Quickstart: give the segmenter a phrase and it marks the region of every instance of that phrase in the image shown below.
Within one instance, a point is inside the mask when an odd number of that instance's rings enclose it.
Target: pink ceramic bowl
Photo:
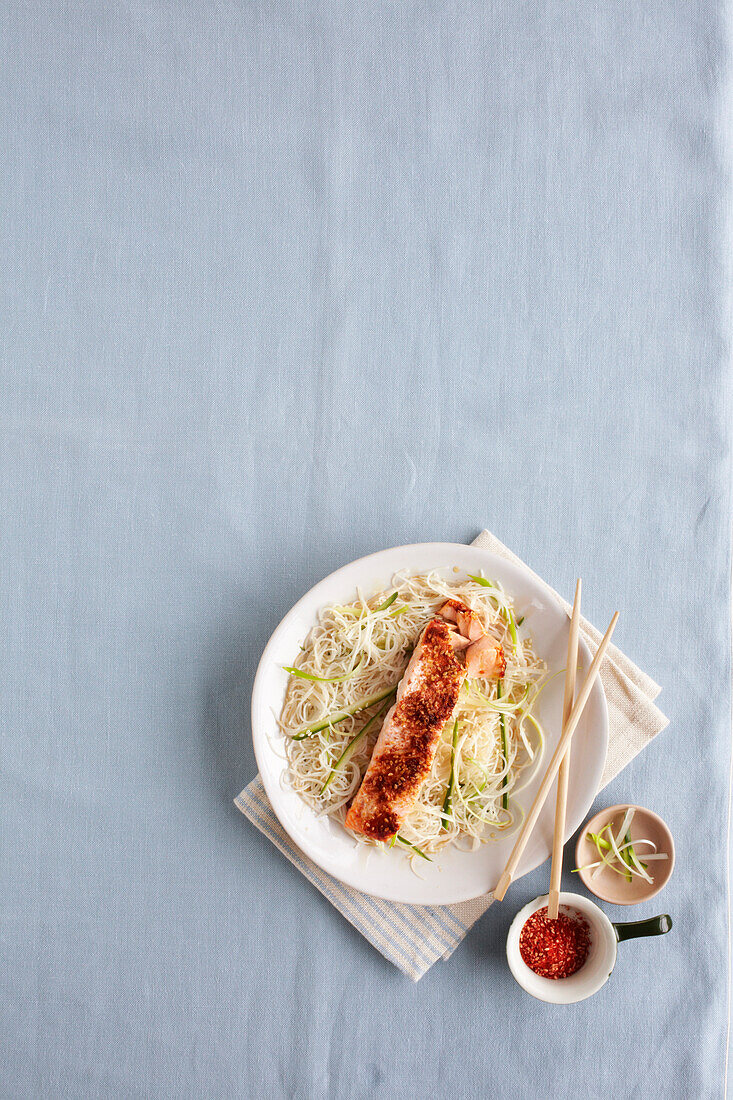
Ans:
[[[594,872],[582,870],[578,872],[580,878],[589,891],[601,899],[612,904],[630,905],[649,900],[665,886],[671,876],[674,867],[675,853],[673,838],[666,824],[658,815],[643,807],[633,806],[635,812],[630,829],[631,841],[643,838],[653,841],[657,847],[657,852],[668,854],[668,860],[649,862],[648,871],[654,881],[650,884],[640,877],[634,876],[630,882],[623,876],[605,867],[595,879],[590,878]],[[613,818],[616,825],[621,825],[623,816],[631,804],[617,804],[601,811],[591,818],[580,832],[576,847],[576,867],[581,868],[598,860],[596,845],[586,837],[589,832],[599,833]],[[642,846],[637,853],[643,861],[643,851],[652,851],[646,846]]]

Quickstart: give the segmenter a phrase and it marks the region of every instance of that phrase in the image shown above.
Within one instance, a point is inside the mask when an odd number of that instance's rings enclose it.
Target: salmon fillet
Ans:
[[[450,627],[442,619],[433,619],[425,627],[398,688],[395,704],[387,714],[361,785],[345,819],[347,828],[375,840],[389,840],[396,834],[412,808],[430,771],[443,727],[454,710],[466,670],[454,651]]]

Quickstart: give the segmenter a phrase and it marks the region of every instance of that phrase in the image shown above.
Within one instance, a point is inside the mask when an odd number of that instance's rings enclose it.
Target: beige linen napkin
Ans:
[[[417,981],[434,962],[451,954],[474,923],[491,904],[491,897],[484,897],[452,906],[412,906],[383,901],[345,886],[316,866],[296,847],[280,825],[269,803],[258,775],[235,800],[235,804],[275,845],[381,953],[412,979]],[[609,742],[601,789],[616,775],[669,723],[653,701],[660,692],[660,687],[611,644],[600,674],[607,700],[609,713]],[[529,568],[486,529],[472,544]],[[602,636],[590,623],[581,618],[581,633],[593,654]],[[549,586],[545,586],[557,598],[561,598]],[[570,605],[561,600],[569,613]],[[546,583],[532,574],[542,584]]]

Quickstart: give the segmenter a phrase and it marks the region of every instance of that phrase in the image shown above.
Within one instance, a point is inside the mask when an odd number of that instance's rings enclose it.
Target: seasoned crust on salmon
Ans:
[[[387,715],[360,788],[346,816],[345,823],[349,829],[375,840],[387,840],[395,835],[414,804],[430,771],[443,727],[454,710],[466,672],[453,647],[450,627],[442,619],[433,619],[425,627],[399,686],[395,703]]]

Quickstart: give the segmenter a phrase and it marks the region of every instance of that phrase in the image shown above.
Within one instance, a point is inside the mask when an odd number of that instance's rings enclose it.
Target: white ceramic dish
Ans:
[[[430,863],[420,861],[419,878],[400,849],[382,851],[357,843],[340,825],[324,815],[319,817],[287,784],[284,739],[275,719],[282,707],[288,677],[281,667],[292,663],[322,607],[350,601],[358,585],[365,594],[388,586],[394,573],[406,569],[415,574],[437,569],[452,576],[456,567],[463,573],[483,573],[499,581],[512,596],[518,617],[525,616],[522,633],[532,634],[536,653],[546,661],[550,675],[564,669],[569,621],[563,606],[525,569],[479,548],[448,543],[430,543],[387,549],[356,561],[336,571],[312,588],[282,620],[265,648],[256,675],[252,699],[252,725],[255,754],[267,795],[284,829],[303,852],[321,868],[348,885],[375,896],[410,904],[451,904],[477,897],[495,888],[515,840],[511,834],[469,853],[449,847]],[[606,754],[608,734],[607,706],[601,683],[597,680],[572,743],[571,774],[566,823],[566,838],[579,827],[596,794]],[[552,842],[554,798],[551,792],[518,868],[518,875],[526,874],[550,856]],[[557,676],[540,696],[537,714],[547,733],[547,761],[559,739],[562,706],[563,676]],[[542,776],[543,768],[522,794],[524,805],[529,806]],[[587,671],[590,664],[590,653],[581,638],[578,663]]]
[[[520,933],[525,923],[534,912],[548,904],[548,894],[537,898],[519,910],[510,928],[507,939],[507,957],[510,969],[515,979],[524,990],[537,999],[553,1004],[567,1004],[576,1003],[591,996],[604,986],[615,967],[618,943],[628,939],[665,934],[672,929],[672,920],[666,914],[631,923],[613,923],[595,903],[578,894],[561,892],[559,896],[560,911],[572,916],[579,914],[590,925],[590,949],[585,963],[578,971],[564,979],[548,979],[537,974],[524,963],[519,946]]]

